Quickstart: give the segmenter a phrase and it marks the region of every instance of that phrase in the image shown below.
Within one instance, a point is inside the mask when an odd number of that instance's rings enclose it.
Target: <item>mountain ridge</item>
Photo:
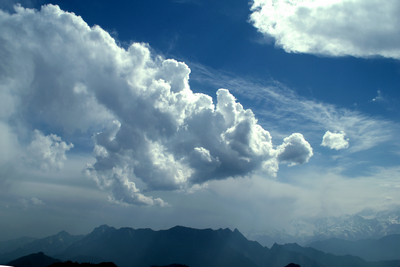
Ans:
[[[167,266],[175,263],[192,267],[200,267],[204,266],[213,267],[227,266],[232,267],[280,267],[289,265],[290,263],[297,264],[303,267],[335,267],[326,263],[332,262],[338,266],[367,267],[398,267],[398,261],[373,263],[354,256],[337,256],[325,253],[312,248],[304,248],[297,245],[273,245],[270,249],[254,241],[248,240],[237,228],[233,231],[228,228],[215,230],[211,229],[198,229],[181,226],[176,226],[166,230],[153,230],[148,228],[138,229],[123,227],[118,229],[105,225],[101,225],[88,234],[77,240],[61,251],[51,256],[64,261],[89,262],[96,264],[103,262],[113,262],[119,267],[132,267]],[[41,240],[57,240],[69,234],[63,231],[58,234]]]

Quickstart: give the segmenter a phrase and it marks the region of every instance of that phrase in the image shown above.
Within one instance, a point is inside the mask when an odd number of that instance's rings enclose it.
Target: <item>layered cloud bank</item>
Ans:
[[[0,13],[0,50],[2,54],[0,83],[1,101],[0,110],[2,127],[7,128],[2,137],[12,139],[15,147],[26,153],[27,161],[41,170],[61,169],[69,150],[79,149],[78,145],[63,141],[63,132],[72,138],[83,133],[93,136],[95,163],[87,165],[83,172],[89,178],[94,180],[100,188],[110,192],[109,201],[118,204],[169,206],[163,200],[144,195],[134,182],[140,180],[146,191],[157,190],[189,190],[194,187],[198,187],[209,181],[249,175],[255,171],[261,171],[275,177],[280,162],[291,166],[308,162],[313,154],[311,147],[301,134],[295,133],[285,139],[282,145],[274,147],[270,134],[258,124],[252,111],[243,107],[228,90],[219,88],[215,105],[210,96],[191,91],[189,84],[190,70],[186,64],[152,55],[147,44],[134,43],[126,50],[118,46],[113,38],[98,26],[90,27],[77,15],[60,10],[58,6],[48,5],[38,11],[16,7],[16,14]]]
[[[250,19],[254,26],[263,34],[274,37],[277,45],[282,47],[288,52],[294,52],[318,54],[333,56],[340,56],[349,55],[359,57],[365,57],[379,55],[384,57],[400,59],[400,2],[395,0],[380,1],[376,0],[270,0],[255,0],[251,8],[252,12]]]

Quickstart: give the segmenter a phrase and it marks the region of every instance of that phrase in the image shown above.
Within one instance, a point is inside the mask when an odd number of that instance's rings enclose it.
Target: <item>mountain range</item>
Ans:
[[[28,254],[37,253],[45,249],[47,251],[46,255],[56,260],[66,261],[98,263],[105,262],[113,262],[119,267],[137,267],[166,266],[174,263],[186,265],[192,267],[199,267],[203,266],[214,267],[226,266],[233,267],[282,267],[293,263],[305,267],[335,267],[339,266],[366,267],[398,267],[400,260],[372,262],[368,262],[358,256],[338,256],[320,251],[313,248],[305,248],[296,244],[274,245],[270,249],[261,245],[257,242],[246,239],[238,230],[222,229],[215,230],[209,229],[195,229],[181,226],[177,226],[167,230],[156,231],[149,229],[116,228],[103,225],[96,228],[86,236],[73,236],[63,231],[56,235],[34,241],[24,245],[12,252],[0,254],[0,264],[8,264],[16,259],[6,258],[23,252]]]
[[[256,241],[265,246],[271,247],[275,243],[281,244],[292,243],[297,243],[302,245],[306,245],[313,242],[325,240],[333,238],[351,241],[356,241],[362,239],[378,239],[389,235],[400,234],[400,207],[396,207],[391,209],[377,212],[370,208],[362,210],[361,212],[351,215],[343,215],[339,217],[328,217],[319,219],[312,223],[305,222],[300,220],[296,220],[292,221],[289,227],[283,230],[279,230],[267,232],[248,232],[244,234],[248,239]]]

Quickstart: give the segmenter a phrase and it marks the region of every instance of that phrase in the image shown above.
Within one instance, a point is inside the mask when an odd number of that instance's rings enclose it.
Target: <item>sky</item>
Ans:
[[[241,232],[283,230],[294,220],[312,222],[319,218],[357,213],[365,208],[384,210],[400,204],[400,2],[396,0],[379,1],[375,0],[139,0],[135,1],[29,0],[22,1],[4,0],[0,2],[0,225],[0,241],[25,236],[44,237],[64,230],[72,234],[85,234],[102,224],[118,227],[165,229],[178,225],[199,228],[238,228]]]

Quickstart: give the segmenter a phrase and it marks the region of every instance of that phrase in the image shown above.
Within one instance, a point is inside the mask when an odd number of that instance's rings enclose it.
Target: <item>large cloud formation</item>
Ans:
[[[384,1],[372,0],[254,0],[250,20],[257,29],[263,34],[274,37],[278,46],[282,46],[285,51],[339,56],[350,55],[358,57],[364,57],[378,55],[385,57],[400,59],[400,2],[396,0],[388,0]]]
[[[71,137],[84,133],[93,135],[95,163],[87,165],[83,172],[86,176],[95,181],[100,188],[110,192],[109,201],[118,204],[151,205],[168,206],[163,200],[144,195],[137,187],[135,181],[141,180],[145,190],[189,190],[208,181],[248,175],[255,171],[263,171],[272,176],[276,175],[279,163],[293,165],[306,163],[312,155],[312,148],[301,134],[296,133],[284,139],[284,143],[275,149],[269,133],[259,125],[252,111],[243,107],[227,89],[217,90],[217,103],[215,104],[210,96],[191,91],[189,84],[190,70],[186,64],[157,56],[152,56],[146,44],[134,43],[127,49],[119,47],[111,36],[98,26],[90,27],[79,17],[72,13],[62,11],[58,6],[46,5],[39,11],[17,7],[15,15],[0,11],[0,46],[1,56],[0,71],[2,102],[0,106],[1,121],[10,133],[17,136],[21,147],[26,146],[32,155],[41,155],[34,164],[43,169],[59,166],[65,158],[65,153],[74,146],[61,141],[62,133],[67,133]]]

